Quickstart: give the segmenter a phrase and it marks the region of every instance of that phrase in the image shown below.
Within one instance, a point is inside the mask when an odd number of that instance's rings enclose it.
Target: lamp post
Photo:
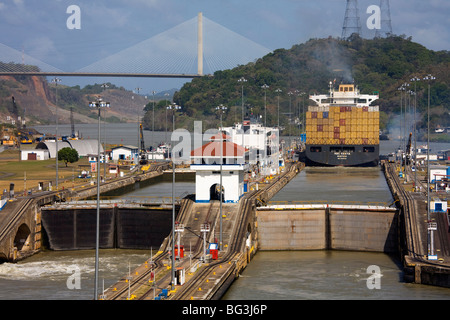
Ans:
[[[266,90],[270,87],[266,84],[265,84],[260,88],[264,89],[264,108],[265,112],[264,121],[264,126],[266,126],[266,118],[267,114],[266,107]]]
[[[403,134],[404,148],[404,152],[405,156],[404,161],[404,183],[408,182],[407,181],[406,162],[406,154],[407,140],[406,142],[407,136],[407,95],[409,84],[410,83],[403,83],[405,95],[404,98],[404,129]]]
[[[407,142],[406,141],[407,137],[406,126],[407,125],[406,120],[406,116],[407,112],[406,109],[408,105],[407,96],[409,84],[405,82],[403,85],[404,90],[403,90],[405,93],[405,99],[403,111],[403,118],[404,116],[403,123],[403,148],[405,156],[404,169],[405,170],[404,174],[405,178],[403,182],[404,183],[406,183],[408,180],[408,176],[406,170],[406,146]]]
[[[110,108],[110,102],[104,102],[101,98],[97,98],[97,100],[89,103],[89,107],[98,109],[98,141],[97,164],[97,203],[96,226],[96,241],[95,264],[95,274],[94,299],[97,300],[98,298],[98,276],[99,244],[99,236],[100,214],[100,173],[99,169],[100,159],[100,109],[105,107]]]
[[[242,83],[242,90],[241,94],[242,106],[242,124],[244,121],[244,83],[248,81],[243,77],[242,77],[237,81],[240,83]]]
[[[403,108],[403,98],[402,91],[405,91],[405,88],[403,83],[398,89],[399,92],[400,90],[400,112],[401,110],[400,119],[400,128],[399,132],[400,136],[400,158],[401,156],[400,163],[400,173],[402,176],[403,157],[403,153],[402,155],[403,149],[403,145],[402,128]]]
[[[152,133],[151,142],[153,146],[154,140],[154,128],[155,110],[155,95],[156,91],[152,91],[153,100],[152,107]],[[152,160],[154,160],[154,152],[152,152]]]
[[[170,104],[172,105],[167,106],[167,110],[173,110],[173,131],[175,131],[175,114],[176,110],[181,110],[181,106],[179,106],[174,103]]]
[[[415,77],[411,79],[411,82],[414,82],[414,95],[415,99],[414,106],[414,152],[414,164],[415,168],[414,179],[414,183],[416,190],[417,188],[417,154],[416,156],[417,150],[417,144],[416,146],[417,140],[416,121],[417,98],[417,82],[421,80],[419,79],[421,78]]]
[[[165,93],[164,95],[166,98],[165,97],[166,101],[166,107],[165,122],[165,138],[164,142],[167,143],[167,109],[168,105],[167,100],[168,102],[167,98],[169,95],[169,93]]]
[[[292,115],[291,109],[291,105],[293,92],[289,91],[288,93],[289,97],[289,115],[288,119],[289,133],[289,145],[291,145],[291,113]]]
[[[408,95],[408,114],[410,119],[408,120],[407,121],[408,125],[407,132],[409,131],[410,133],[410,137],[408,141],[407,152],[408,150],[408,155],[410,156],[408,166],[410,170],[412,166],[412,152],[411,150],[413,149],[412,142],[412,131],[414,131],[414,125],[410,123],[412,120],[410,115],[412,107],[411,102],[411,97],[416,94],[415,93],[414,91],[410,90],[407,91]],[[407,181],[408,176],[406,174],[406,180],[404,181]],[[414,187],[416,182],[414,178]],[[405,165],[406,167],[406,162]]]
[[[138,107],[137,112],[137,118],[138,136],[138,140],[137,149],[138,151],[136,155],[137,161],[137,165],[139,170],[139,158],[141,147],[141,141],[140,118],[140,112]],[[138,95],[139,95],[141,89],[143,88],[138,87],[134,89],[136,90]],[[134,100],[134,96],[132,96],[133,101]]]
[[[300,104],[297,99],[297,98],[295,98],[295,101],[297,102],[298,116],[300,122]],[[300,95],[300,91],[296,89],[295,91],[294,89],[294,93],[298,98]],[[294,110],[293,115],[294,113],[294,120],[295,118],[295,107],[294,105]],[[295,124],[295,119],[294,122]],[[299,127],[300,129],[300,126]]]
[[[58,82],[62,82],[60,81],[62,80],[56,77],[51,81],[56,84],[55,85],[56,94],[55,95],[55,105],[56,125],[55,142],[56,162],[56,185],[55,187],[58,192],[58,112],[57,114],[58,106]]]
[[[279,130],[280,127],[280,99],[279,101],[280,97],[280,92],[281,94],[282,90],[278,88],[274,91],[277,93],[278,105],[278,122],[277,124]]]
[[[223,241],[222,234],[223,233],[222,226],[223,223],[222,214],[223,190],[222,181],[223,174],[222,170],[223,160],[223,139],[222,132],[223,131],[219,130],[220,140],[220,183],[219,181],[220,187],[220,213],[219,219],[220,223],[219,230],[220,228],[219,243],[219,250],[222,250],[222,245]],[[220,114],[220,127],[222,130],[222,117],[223,113],[225,113],[227,109],[227,107],[222,105],[222,104],[215,108],[218,110]]]
[[[414,122],[411,129],[414,133],[414,149],[413,154],[414,152],[414,157],[411,156],[411,162],[415,163],[414,164],[415,169],[414,176],[414,189],[416,188],[417,184],[417,171],[415,162],[416,162],[416,139],[416,120],[415,116],[416,108],[414,104],[414,109],[413,114],[414,112],[413,118],[413,122]],[[416,92],[411,90],[410,92],[410,96],[414,96],[416,99]],[[412,163],[410,163],[410,166],[412,166]],[[414,162],[413,160],[414,158]]]
[[[302,99],[302,113],[301,111],[302,116],[301,118],[302,128],[301,133],[304,133],[305,129],[305,124],[304,113],[305,115],[304,108],[304,96],[307,94],[304,92],[300,92],[299,95]],[[299,120],[300,118],[300,113],[299,115]]]
[[[171,252],[172,250],[171,283],[171,287],[173,291],[175,288],[175,192],[174,188],[175,184],[175,162],[173,148],[171,157],[172,161],[172,174],[173,172],[172,179],[172,247]],[[173,110],[172,118],[173,126],[173,131],[175,131],[175,114],[176,110],[181,110],[181,106],[179,106],[174,103],[169,106],[168,105],[166,109]]]
[[[104,161],[104,181],[106,181],[106,109],[104,109],[104,128],[103,132],[104,136],[103,146],[104,156],[103,163]],[[102,89],[103,93],[105,89],[109,87],[109,86],[105,83],[101,85]]]
[[[430,81],[437,79],[433,75],[429,75],[425,77],[424,76],[423,80],[428,82],[428,96],[427,119],[427,222],[430,223],[430,186],[430,175],[429,156],[430,142],[429,138],[430,132]],[[430,228],[428,228],[428,256],[434,256],[434,250],[429,249],[431,244],[431,249],[433,249],[433,239],[430,233]]]

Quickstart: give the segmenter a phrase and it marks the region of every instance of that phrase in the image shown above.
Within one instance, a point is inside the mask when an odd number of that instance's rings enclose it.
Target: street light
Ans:
[[[410,162],[410,167],[413,158],[414,160],[414,166],[416,166],[415,161],[416,163],[416,125],[415,120],[416,122],[415,114],[416,110],[414,105],[414,111],[413,121],[414,123],[412,127],[412,131],[414,131],[414,158],[412,156]],[[417,184],[417,170],[415,170],[414,179],[414,189],[416,188]],[[416,99],[416,92],[411,90],[409,91],[410,95],[410,96],[414,96]]]
[[[278,130],[280,127],[280,102],[279,97],[280,99],[280,94],[282,91],[282,90],[278,88],[274,91],[277,93],[278,103]]]
[[[165,110],[174,110],[173,113],[173,131],[175,131],[175,112],[176,110],[180,110],[181,108],[181,106],[179,106],[174,103],[173,103],[165,108],[167,109]]]
[[[403,107],[403,96],[402,91],[406,91],[405,84],[402,84],[398,89],[399,92],[400,90],[400,112],[401,110],[400,119],[400,131],[399,129],[400,137],[400,150],[401,148],[400,155],[401,159],[400,160],[400,175],[403,175],[403,168],[402,170],[403,164],[403,138],[402,129]]]
[[[169,95],[169,93],[165,93],[164,95],[166,98],[166,104],[165,125],[165,137],[164,142],[167,143],[167,113],[168,107],[167,100],[168,102],[167,98]]]
[[[56,77],[53,80],[52,78],[52,82],[55,83],[56,90],[55,101],[55,105],[56,125],[55,142],[56,154],[56,191],[58,191],[58,112],[57,114],[58,106],[58,82],[62,82],[60,81],[62,80]]]
[[[223,113],[225,113],[227,109],[227,107],[222,105],[222,104],[215,108],[218,110],[220,114],[220,128],[219,132],[220,140],[220,171],[220,183],[219,181],[220,187],[220,218],[219,216],[220,223],[219,250],[222,250],[222,231],[223,233],[222,226],[223,221],[222,216],[222,212],[223,192],[222,179],[223,173],[222,175],[223,154],[223,135],[221,129],[222,131],[222,117]]]
[[[155,95],[156,91],[152,91],[153,98],[152,115],[152,134],[151,141],[153,147],[154,139],[154,127],[155,111]],[[152,160],[154,160],[154,156],[153,158],[154,153],[152,153]]]
[[[417,82],[421,79],[417,77],[413,77],[410,81],[414,83],[414,94],[415,98],[414,109],[414,162],[415,168],[414,181],[415,187],[417,190],[417,144],[416,146],[417,140],[416,121],[417,98]]]
[[[299,97],[300,95],[300,91],[296,89],[295,91],[294,89],[294,95],[295,93],[296,97]],[[297,102],[298,106],[298,116],[300,120],[300,110],[299,105],[300,105],[297,99],[294,100]],[[295,106],[294,107],[294,111],[293,113],[295,119]],[[294,119],[294,124],[295,122],[295,121]]]
[[[97,164],[97,204],[96,227],[96,242],[95,265],[95,284],[94,299],[97,300],[98,298],[98,267],[99,245],[99,235],[100,213],[100,173],[99,169],[100,159],[100,108],[110,108],[110,102],[104,102],[101,98],[97,98],[97,100],[89,103],[89,108],[98,108],[98,141]]]
[[[138,107],[137,112],[137,118],[138,136],[138,143],[137,148],[138,152],[136,156],[137,160],[137,166],[139,167],[140,162],[139,162],[138,158],[139,159],[141,148],[141,139],[140,120],[140,112]],[[141,89],[143,88],[138,87],[134,89],[136,90],[138,95],[139,95]],[[132,96],[132,100],[134,100],[134,95]],[[132,92],[134,93],[134,91]]]
[[[264,101],[265,115],[264,126],[266,126],[266,117],[267,113],[266,108],[266,89],[267,89],[270,87],[266,84],[265,84],[262,86],[260,87],[264,89],[265,96],[264,94]]]
[[[106,108],[104,111],[104,139],[103,143],[104,159],[103,158],[104,164],[104,181],[106,181]],[[109,87],[106,83],[105,83],[101,85],[102,89],[103,93],[105,89]]]
[[[172,153],[171,157],[172,161],[172,171],[173,175],[172,184],[172,256],[171,287],[173,291],[175,288],[175,232],[175,193],[174,189],[175,183],[175,168],[174,153],[172,148]],[[175,131],[175,114],[176,110],[181,110],[181,106],[179,106],[174,103],[169,106],[168,105],[166,110],[173,110],[172,120],[173,122],[173,131]]]
[[[429,186],[430,181],[430,177],[429,156],[430,142],[429,138],[430,132],[430,81],[435,80],[437,79],[434,76],[430,75],[427,76],[423,78],[423,80],[428,82],[428,97],[427,120],[427,222],[430,223],[430,184]],[[432,255],[433,257],[435,253],[430,251],[430,241],[433,242],[433,239],[430,234],[430,228],[428,228],[428,256]]]
[[[292,96],[294,93],[290,91],[288,92],[289,98],[289,115],[288,119],[289,131],[289,145],[291,145],[291,113],[292,115],[291,108]]]
[[[301,121],[300,118],[300,109],[299,112],[299,120],[300,120],[302,124],[302,128],[301,133],[304,133],[305,127],[304,129],[305,122],[304,115],[305,117],[304,108],[304,96],[307,94],[304,92],[299,92],[298,97],[299,95],[302,99],[302,110],[301,115],[302,113]]]
[[[244,121],[244,83],[248,81],[243,77],[242,77],[237,81],[240,83],[242,83],[242,124]]]

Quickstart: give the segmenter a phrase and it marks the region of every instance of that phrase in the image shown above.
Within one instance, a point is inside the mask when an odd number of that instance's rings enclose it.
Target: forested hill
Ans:
[[[228,113],[224,118],[228,125],[232,123],[236,116],[241,114],[241,107],[242,82],[237,81],[243,77],[248,81],[244,83],[244,94],[246,109],[256,114],[264,114],[264,83],[270,87],[266,89],[267,99],[267,124],[276,124],[278,97],[275,89],[283,90],[279,97],[282,114],[288,112],[290,103],[294,115],[299,113],[294,107],[301,103],[301,98],[296,95],[289,96],[288,92],[303,92],[307,95],[315,93],[327,93],[329,81],[335,79],[339,82],[356,82],[362,93],[369,94],[379,91],[380,99],[377,103],[384,114],[382,127],[386,126],[387,120],[392,113],[400,113],[400,94],[397,88],[415,76],[421,78],[431,74],[437,78],[431,85],[431,104],[433,108],[432,126],[450,126],[450,117],[448,113],[450,102],[450,53],[446,51],[435,52],[404,37],[395,36],[387,38],[368,40],[355,37],[348,41],[343,41],[332,38],[322,39],[313,39],[303,44],[294,45],[291,49],[279,49],[254,62],[228,70],[215,72],[213,77],[198,78],[184,85],[174,97],[174,101],[183,107],[186,114],[194,118],[213,117],[215,107],[221,104],[228,106]],[[423,113],[426,109],[428,97],[427,83],[417,82],[418,111]],[[408,88],[414,90],[414,83]]]

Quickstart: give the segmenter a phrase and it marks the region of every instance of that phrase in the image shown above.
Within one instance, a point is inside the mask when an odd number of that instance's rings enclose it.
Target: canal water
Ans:
[[[237,280],[233,284],[224,296],[223,300],[239,300],[243,299],[268,300],[324,299],[328,300],[377,299],[389,300],[398,299],[450,299],[450,289],[404,283],[402,269],[398,257],[380,253],[355,252],[328,250],[320,251],[259,251]],[[382,171],[378,168],[307,168],[299,174],[272,199],[273,204],[290,200],[312,202],[318,201],[359,203],[364,204],[371,203],[390,204],[393,200]],[[372,266],[379,267],[379,289],[369,289],[367,282],[373,279]]]
[[[252,261],[223,297],[224,300],[262,300],[331,299],[335,300],[370,299],[403,299],[407,300],[422,299],[450,299],[450,289],[403,283],[403,275],[397,258],[380,253],[347,252],[335,251],[281,251],[279,252],[258,252]],[[29,300],[27,299],[78,300],[93,299],[95,250],[83,251],[45,251],[16,264],[6,263],[0,264],[0,299]],[[308,169],[302,172],[274,197],[271,201],[288,201],[292,200],[305,201],[353,201],[390,203],[392,199],[382,173],[378,168],[364,169]],[[104,280],[105,288],[113,284],[147,259],[150,254],[149,250],[109,250],[100,250],[99,261],[100,291]],[[171,196],[172,188],[171,179],[164,178],[159,181],[137,188],[122,196]],[[182,195],[185,191],[194,192],[194,182],[177,177],[175,196]],[[378,283],[380,289],[368,289],[368,280],[373,275],[371,266],[376,266],[381,276]],[[381,153],[393,152],[398,146],[398,142],[386,141],[381,144]],[[133,134],[130,138],[122,134],[119,143],[136,145]],[[433,150],[450,149],[449,144],[432,146]],[[165,133],[155,133],[155,142],[163,141]],[[79,279],[79,287],[74,285],[74,279]]]

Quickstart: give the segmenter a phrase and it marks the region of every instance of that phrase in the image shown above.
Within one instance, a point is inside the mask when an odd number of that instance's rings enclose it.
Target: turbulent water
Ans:
[[[8,263],[0,264],[0,299],[29,300],[82,300],[94,298],[95,250],[84,250],[82,251],[67,251],[61,252],[50,251],[42,252],[16,264]],[[101,250],[99,256],[99,292],[105,284],[105,288],[117,282],[120,278],[128,273],[129,268],[133,269],[144,262],[150,256],[150,251],[130,250]],[[79,287],[75,286],[75,278],[79,274]]]

